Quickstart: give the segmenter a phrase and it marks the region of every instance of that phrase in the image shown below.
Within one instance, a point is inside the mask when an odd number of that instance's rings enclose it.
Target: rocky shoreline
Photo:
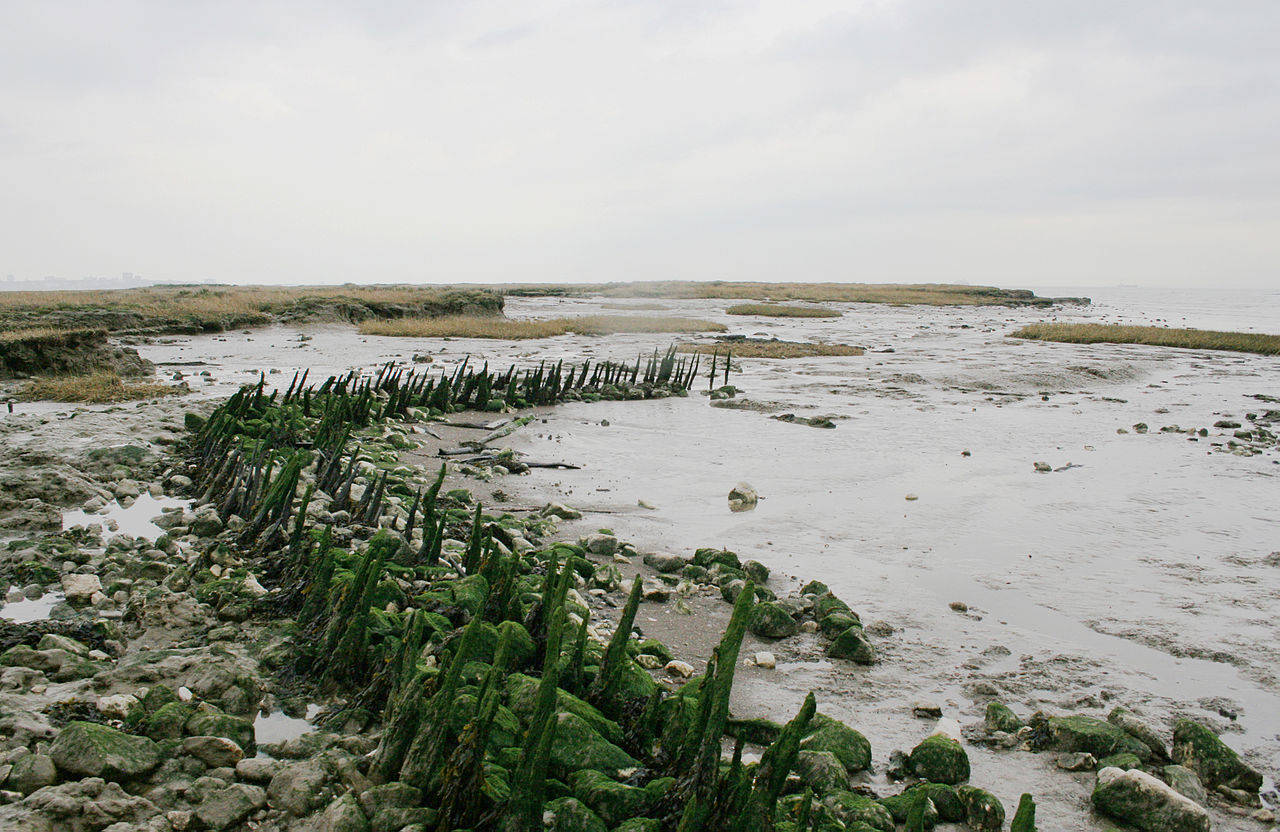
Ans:
[[[5,543],[3,569],[17,601],[62,596],[53,618],[0,627],[0,721],[8,738],[0,761],[1,821],[18,829],[275,829],[288,830],[563,829],[926,829],[941,821],[981,829],[1035,829],[1032,797],[1007,808],[991,793],[973,785],[965,744],[1057,753],[1060,768],[1099,771],[1091,799],[1100,812],[1149,830],[1209,829],[1212,810],[1272,820],[1257,798],[1263,779],[1201,724],[1179,720],[1170,741],[1123,708],[1096,716],[1032,714],[1025,721],[993,701],[982,724],[963,729],[947,718],[917,747],[890,755],[887,790],[871,783],[871,738],[821,712],[811,697],[787,726],[729,708],[739,661],[766,672],[802,637],[838,663],[874,664],[876,629],[816,580],[798,586],[722,548],[700,548],[690,557],[641,551],[604,529],[591,530],[576,509],[551,503],[531,512],[485,510],[471,491],[525,470],[525,460],[488,447],[528,418],[485,420],[570,398],[650,398],[684,393],[697,368],[669,356],[648,366],[542,367],[506,377],[464,369],[431,377],[400,369],[307,385],[305,376],[275,395],[250,387],[218,406],[165,403],[103,415],[161,440],[97,447],[70,461],[27,450],[6,465],[3,524],[28,536]],[[63,508],[127,506],[144,497],[172,500],[152,537],[61,527]],[[255,725],[262,713],[297,719],[317,708],[299,735],[259,744]],[[649,633],[687,621],[701,633],[658,640]],[[722,634],[705,623],[728,614]]]

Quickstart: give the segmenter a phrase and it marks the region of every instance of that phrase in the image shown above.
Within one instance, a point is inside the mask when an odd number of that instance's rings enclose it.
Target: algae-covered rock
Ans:
[[[1238,755],[1205,726],[1191,720],[1182,719],[1175,724],[1171,754],[1173,761],[1193,770],[1208,787],[1225,786],[1256,794],[1262,786],[1262,775],[1240,759]]]
[[[971,786],[963,785],[956,788],[956,793],[965,809],[965,824],[975,832],[998,832],[1002,829],[1005,817],[1005,812],[1002,804],[994,795],[982,789]]]
[[[107,726],[89,722],[73,721],[63,728],[51,746],[49,754],[59,771],[78,777],[92,776],[112,780],[125,780],[143,776],[156,768],[160,763],[159,746],[149,738],[127,734]]]
[[[1117,706],[1108,714],[1107,721],[1119,727],[1146,745],[1152,751],[1152,759],[1159,761],[1166,761],[1170,759],[1167,747],[1156,731],[1131,712],[1121,706]]]
[[[862,824],[880,832],[895,832],[895,821],[887,809],[875,800],[850,791],[838,791],[825,796],[823,803],[836,818],[850,828],[856,828],[855,824]]]
[[[794,767],[802,782],[818,795],[837,790],[847,790],[849,786],[849,774],[834,753],[827,751],[802,750],[798,753]]]
[[[233,741],[243,749],[246,755],[251,755],[256,751],[254,724],[248,720],[218,711],[210,708],[206,710],[198,710],[188,719],[184,728],[186,734],[193,736],[210,736],[223,737]]]
[[[827,638],[834,639],[851,627],[861,626],[860,620],[855,616],[842,612],[833,612],[822,619],[819,623],[819,630]]]
[[[910,787],[900,794],[884,798],[880,802],[898,822],[906,822],[910,806],[922,796],[928,798],[934,805],[940,820],[948,822],[956,822],[963,821],[965,817],[965,809],[954,787],[940,783],[919,783]]]
[[[608,832],[608,827],[597,815],[575,798],[565,797],[550,802],[545,808],[543,815],[544,828],[552,832]]]
[[[1202,782],[1196,773],[1181,765],[1174,764],[1165,766],[1160,770],[1165,782],[1175,790],[1201,805],[1207,805],[1207,792]]]
[[[785,606],[776,602],[757,603],[752,609],[748,621],[748,627],[751,632],[758,637],[775,639],[791,637],[799,631],[799,626]]]
[[[1011,709],[1001,703],[993,701],[988,704],[985,711],[984,726],[988,733],[993,733],[999,731],[1011,734],[1015,733],[1023,727],[1023,722]]]
[[[49,756],[41,753],[31,753],[18,758],[13,764],[7,779],[0,780],[7,789],[17,791],[25,796],[56,782],[57,774],[54,762]]]
[[[240,783],[234,783],[223,788],[208,790],[194,813],[202,828],[216,832],[236,826],[246,819],[250,814],[266,805],[266,795],[261,787]]]
[[[330,803],[320,818],[318,829],[322,832],[369,832],[369,822],[353,793],[349,792]]]
[[[847,628],[828,645],[827,654],[834,658],[852,659],[855,663],[868,665],[876,662],[876,655],[874,647],[866,637],[860,625],[855,625]]]
[[[834,754],[850,774],[870,769],[872,755],[870,742],[858,731],[831,717],[819,713],[814,715],[810,723],[810,733],[801,743],[801,749],[811,751],[828,751]]]
[[[675,782],[671,777],[657,780],[643,787],[632,786],[614,781],[600,771],[584,770],[570,774],[568,780],[574,796],[591,809],[611,828],[629,818],[647,814]]]
[[[563,771],[577,771],[583,769],[593,769],[606,772],[615,772],[620,769],[635,767],[640,764],[622,749],[607,740],[584,719],[573,713],[563,712],[558,714],[551,754],[552,764]]]
[[[1111,767],[1119,768],[1125,770],[1142,767],[1142,763],[1135,754],[1127,752],[1122,752],[1102,759],[1097,762],[1097,768],[1100,769]]]
[[[557,689],[557,710],[573,713],[588,722],[592,728],[610,742],[617,744],[622,741],[622,732],[618,725],[606,717],[595,707],[576,696],[562,689]],[[512,673],[508,676],[505,688],[511,711],[523,721],[527,723],[534,715],[536,708],[536,698],[540,680],[521,674]]]
[[[186,723],[191,717],[195,710],[193,706],[177,701],[173,701],[161,706],[148,716],[143,724],[143,733],[154,740],[171,739],[177,739],[183,736]]]
[[[510,638],[512,651],[511,662],[511,667],[523,667],[531,663],[537,655],[537,648],[532,638],[525,627],[517,621],[503,621],[497,628],[499,643],[505,638]]]
[[[1036,832],[1035,819],[1036,806],[1031,794],[1023,793],[1020,798],[1018,806],[1010,826],[1010,832]]]
[[[820,622],[829,615],[837,612],[856,617],[852,610],[847,604],[832,593],[826,592],[815,599],[813,615],[815,619]]]
[[[935,805],[927,796],[920,794],[915,797],[908,810],[906,819],[904,832],[927,832],[935,827],[939,818]]]
[[[1063,717],[1051,717],[1046,721],[1051,747],[1061,751],[1085,751],[1099,759],[1123,752],[1133,753],[1142,761],[1149,760],[1152,751],[1143,743],[1114,724],[1090,716],[1075,715]]]
[[[1205,809],[1152,776],[1137,769],[1126,771],[1109,767],[1099,772],[1097,784],[1092,794],[1092,803],[1102,813],[1148,832],[1209,832],[1211,819]]]
[[[942,734],[934,734],[924,740],[913,749],[908,758],[908,764],[911,771],[918,778],[936,783],[954,785],[967,781],[971,773],[967,754],[962,746],[957,740]]]
[[[614,832],[659,832],[661,825],[659,821],[655,819],[645,818],[633,818],[624,822],[617,826]]]

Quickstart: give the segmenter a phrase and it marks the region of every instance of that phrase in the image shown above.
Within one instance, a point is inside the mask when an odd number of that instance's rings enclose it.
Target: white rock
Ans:
[[[96,707],[99,712],[105,715],[119,718],[123,718],[127,716],[131,707],[138,702],[136,697],[130,694],[118,694],[101,697],[97,700]]]
[[[185,686],[180,686],[177,691],[177,695],[180,701],[184,702],[188,702],[192,700],[193,694],[191,690]]]
[[[243,583],[244,589],[250,594],[256,597],[259,597],[267,594],[267,590],[261,586],[254,575],[252,573],[248,574]]]
[[[752,486],[746,483],[740,482],[729,491],[728,498],[729,506],[732,511],[745,511],[754,508],[758,502],[758,494]]]
[[[690,678],[694,673],[694,667],[689,663],[679,660],[672,660],[665,665],[663,669],[669,675],[684,678]]]
[[[754,662],[756,666],[765,669],[776,669],[776,657],[772,652],[762,651],[754,654]]]
[[[101,582],[97,575],[73,573],[63,576],[62,581],[63,591],[66,598],[69,602],[79,602],[88,601],[94,594],[101,591]]]
[[[1093,805],[1105,814],[1130,823],[1148,832],[1207,832],[1210,828],[1210,817],[1204,808],[1156,778],[1138,769],[1122,770],[1116,767],[1108,767],[1099,772],[1092,798]]]

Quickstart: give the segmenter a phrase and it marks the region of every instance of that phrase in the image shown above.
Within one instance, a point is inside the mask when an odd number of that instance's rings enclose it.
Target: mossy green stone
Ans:
[[[551,801],[546,806],[543,815],[544,828],[550,832],[608,832],[608,827],[596,814],[575,798],[567,797]]]
[[[837,790],[847,790],[849,786],[849,775],[840,761],[831,751],[817,751],[803,750],[798,753],[793,769],[800,778],[803,784],[819,794]]]
[[[584,770],[570,774],[568,780],[574,796],[591,809],[610,827],[621,823],[628,818],[647,814],[664,793],[663,784],[668,788],[674,780],[660,781],[657,788],[630,786],[613,780],[601,772],[593,770]]]
[[[856,625],[847,628],[828,645],[827,654],[834,658],[847,659],[859,664],[869,665],[876,662],[876,653],[874,647],[866,637],[861,627]]]
[[[648,818],[632,818],[617,826],[614,832],[659,832],[661,826],[659,820]]]
[[[587,721],[595,731],[614,744],[622,742],[622,732],[619,726],[605,716],[591,704],[562,689],[557,689],[557,709],[574,714]],[[536,702],[539,680],[522,674],[514,673],[508,676],[505,685],[505,691],[511,711],[526,724],[533,716],[536,709]]]
[[[814,715],[810,723],[810,732],[800,744],[801,749],[813,751],[830,751],[837,757],[848,772],[852,774],[869,769],[871,764],[872,752],[870,742],[858,731],[831,717],[819,713]]]
[[[1194,771],[1201,779],[1205,785],[1211,788],[1221,785],[1257,794],[1262,784],[1262,774],[1239,759],[1238,755],[1205,726],[1192,720],[1183,719],[1175,723],[1171,753],[1174,761]]]
[[[169,739],[177,739],[183,736],[186,723],[194,711],[194,706],[175,701],[163,705],[145,719],[143,726],[143,733],[154,740]]]
[[[1097,764],[1097,769],[1100,770],[1104,768],[1113,767],[1125,770],[1136,768],[1141,768],[1142,763],[1135,754],[1127,752],[1123,752],[1100,759]]]
[[[218,711],[204,711],[196,713],[189,718],[184,728],[185,733],[192,736],[217,736],[231,740],[240,746],[247,756],[253,755],[256,749],[254,725],[248,720]]]
[[[934,734],[924,740],[913,749],[908,758],[909,767],[916,777],[930,782],[955,785],[968,780],[970,773],[970,766],[967,754],[961,744],[956,740],[942,734]]]
[[[828,592],[817,597],[814,608],[814,619],[820,622],[829,615],[837,612],[853,616],[853,611],[847,604],[832,593]]]
[[[1103,720],[1083,715],[1075,715],[1063,717],[1049,717],[1048,728],[1053,748],[1060,751],[1087,752],[1099,759],[1123,752],[1132,753],[1144,762],[1150,758],[1151,752],[1147,746],[1117,726]]]
[[[910,787],[900,794],[884,798],[879,800],[898,822],[906,822],[910,807],[922,796],[928,798],[933,804],[940,820],[950,822],[963,821],[965,816],[964,807],[952,786],[939,783],[920,783]]]
[[[992,732],[999,731],[1012,734],[1023,728],[1023,723],[1010,708],[1001,703],[992,701],[986,707],[984,724],[987,731]]]
[[[860,626],[860,622],[856,616],[843,612],[833,612],[820,620],[819,625],[820,630],[825,637],[833,639],[851,627]]]
[[[594,769],[606,772],[614,772],[626,768],[636,767],[640,764],[619,747],[608,741],[585,720],[573,713],[562,712],[557,715],[551,754],[552,765],[561,771],[573,772],[585,769]]]
[[[879,832],[895,832],[896,826],[894,819],[887,809],[875,800],[850,791],[837,791],[826,795],[824,803],[840,822],[845,824],[847,828],[854,828],[856,824],[863,824]]]
[[[965,823],[973,832],[1001,832],[1005,818],[1005,812],[1002,804],[994,795],[980,788],[965,785],[957,787],[956,792],[965,809]]]
[[[751,610],[748,621],[748,629],[755,635],[762,638],[778,639],[792,636],[799,632],[799,625],[791,615],[788,609],[781,604],[774,602],[763,602],[755,605]]]
[[[80,777],[100,777],[112,780],[127,780],[142,776],[154,770],[160,763],[159,747],[150,738],[128,734],[101,724],[76,721],[65,726],[50,747],[49,755],[59,771]]]

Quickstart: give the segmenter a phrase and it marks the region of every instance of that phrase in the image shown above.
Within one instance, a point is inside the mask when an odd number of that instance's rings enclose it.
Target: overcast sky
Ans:
[[[135,272],[152,279],[242,282],[402,282],[699,279],[976,282],[1010,286],[1118,284],[1275,287],[1280,274],[1280,0],[995,0],[494,2],[74,2],[5,0],[0,6],[0,276],[77,278]]]

